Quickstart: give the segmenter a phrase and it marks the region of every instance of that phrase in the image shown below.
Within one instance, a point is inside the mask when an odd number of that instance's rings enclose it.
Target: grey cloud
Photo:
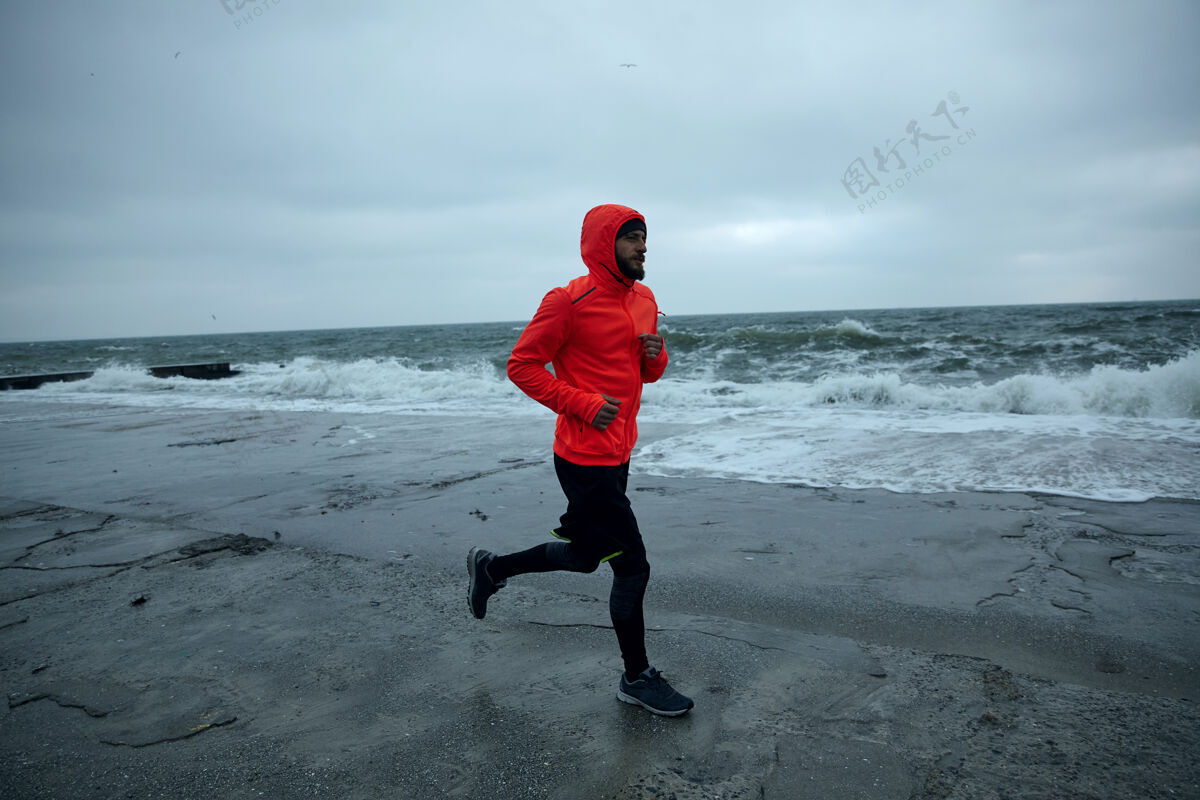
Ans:
[[[1187,1],[1139,6],[1113,2],[856,5],[853,11],[780,2],[730,8],[706,3],[360,4],[318,7],[278,0],[240,25],[215,1],[176,7],[150,3],[14,5],[3,12],[0,226],[0,340],[209,331],[213,307],[222,331],[517,319],[529,315],[546,289],[579,273],[578,226],[587,207],[602,202],[627,202],[648,214],[650,233],[648,280],[671,313],[1185,297],[1199,295],[1200,112],[1191,101],[1200,80],[1200,10]],[[914,176],[875,171],[885,195],[861,212],[840,181],[854,158],[874,167],[873,147],[894,147],[920,167],[904,127],[913,119],[935,135],[949,130],[933,108],[953,90],[971,111],[957,120],[974,135]],[[163,313],[186,295],[189,314]]]

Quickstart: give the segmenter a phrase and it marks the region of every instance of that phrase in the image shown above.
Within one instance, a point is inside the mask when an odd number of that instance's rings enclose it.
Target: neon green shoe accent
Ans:
[[[600,563],[604,563],[623,554],[623,549],[601,559]]]
[[[550,530],[551,535],[563,541],[570,543],[572,540],[559,534],[558,534],[556,530]]]

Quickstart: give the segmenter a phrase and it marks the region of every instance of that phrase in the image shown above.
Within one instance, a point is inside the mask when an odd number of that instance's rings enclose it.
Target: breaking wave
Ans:
[[[811,382],[740,383],[672,377],[646,387],[644,414],[666,419],[681,412],[778,411],[830,406],[884,410],[937,410],[999,414],[1067,416],[1083,415],[1144,418],[1200,418],[1200,350],[1182,358],[1138,371],[1100,365],[1084,375],[1063,377],[1040,374],[1021,374],[988,384],[958,385],[924,384],[906,380],[900,373],[844,374],[827,376]],[[154,378],[143,369],[129,366],[102,367],[89,380],[45,385],[38,391],[63,396],[150,394],[171,405],[162,395],[172,393],[180,404],[252,402],[306,401],[362,410],[417,410],[427,413],[513,413],[529,402],[510,384],[499,366],[485,359],[432,368],[410,364],[401,359],[333,361],[304,357],[280,364],[241,365],[239,376],[217,381]]]

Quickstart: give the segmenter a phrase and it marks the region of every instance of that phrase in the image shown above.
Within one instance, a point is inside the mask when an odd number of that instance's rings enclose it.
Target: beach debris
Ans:
[[[1001,667],[995,666],[983,672],[983,681],[988,698],[994,702],[1001,700],[1015,700],[1021,697],[1021,693],[1015,685],[1012,673]]]
[[[437,481],[428,485],[430,489],[440,490],[463,483],[476,480],[507,471],[542,465],[543,461],[532,461],[520,460],[515,463],[505,463],[503,466],[469,475]]]
[[[238,438],[223,438],[219,439],[213,439],[198,441],[192,441],[172,443],[168,443],[166,447],[175,447],[179,448],[201,446],[214,446],[229,443],[237,442]]]
[[[944,768],[935,766],[928,771],[925,779],[924,796],[931,798],[947,798],[953,793],[954,787],[958,780],[958,769],[954,767],[948,767]]]
[[[144,595],[141,595],[131,601],[129,606],[138,607],[144,605],[148,601],[148,597]]]
[[[245,534],[227,534],[196,542],[179,548],[179,553],[185,558],[190,558],[222,550],[230,550],[240,555],[251,555],[259,553],[271,547],[273,543],[266,539],[246,536]]]
[[[64,708],[75,708],[83,710],[89,717],[103,718],[120,705],[119,700],[114,708],[104,708],[92,703],[84,698],[88,692],[88,687],[81,682],[62,682],[64,683],[40,686],[31,691],[13,693],[8,696],[8,706],[10,710],[27,704],[44,700],[48,700]]]
[[[140,748],[188,739],[206,731],[235,723],[239,719],[234,712],[223,709],[199,712],[189,710],[181,714],[172,709],[157,717],[147,714],[143,724],[124,727],[100,738],[101,743],[117,746]]]
[[[476,509],[468,513],[471,515],[477,517],[481,521],[486,521],[488,518],[488,516],[478,509]]]

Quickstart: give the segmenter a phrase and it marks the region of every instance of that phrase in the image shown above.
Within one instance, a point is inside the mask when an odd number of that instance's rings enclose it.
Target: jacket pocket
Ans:
[[[603,431],[598,430],[589,423],[577,418],[564,416],[560,417],[557,435],[571,451],[594,456],[612,456],[620,454],[624,421],[619,417]]]

